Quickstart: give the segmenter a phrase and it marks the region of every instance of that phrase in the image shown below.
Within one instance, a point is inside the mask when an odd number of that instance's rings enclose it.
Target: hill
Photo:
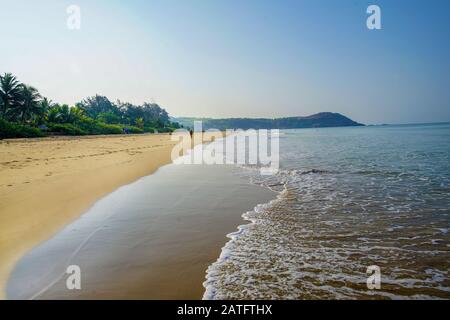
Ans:
[[[334,127],[361,126],[364,125],[354,121],[343,115],[338,113],[323,112],[312,115],[303,117],[302,116],[271,119],[259,118],[236,118],[220,119],[206,118],[184,117],[173,118],[173,120],[186,127],[192,128],[194,121],[203,121],[203,129],[207,130],[212,128],[221,130],[230,129],[284,129],[309,128]]]

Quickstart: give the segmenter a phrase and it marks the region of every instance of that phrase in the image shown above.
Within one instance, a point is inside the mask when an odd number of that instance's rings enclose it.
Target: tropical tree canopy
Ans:
[[[24,123],[27,121],[33,121],[38,114],[42,111],[40,108],[41,96],[36,88],[22,84],[21,87],[21,94],[20,101],[17,105],[13,110],[13,115],[14,113],[16,119],[20,119],[20,122]]]
[[[19,81],[10,73],[5,73],[4,76],[0,75],[0,116],[5,117],[8,110],[10,110],[18,106],[21,96],[21,91],[22,87]]]
[[[155,103],[149,103],[145,102],[141,105],[135,105],[131,103],[118,101],[114,103],[104,96],[98,95],[86,98],[72,106],[56,103],[41,95],[35,87],[23,84],[11,73],[0,74],[0,120],[23,125],[45,127],[56,130],[60,133],[67,132],[71,134],[80,133],[90,134],[107,133],[136,133],[160,131],[167,132],[180,127],[179,123],[172,123],[166,110]]]

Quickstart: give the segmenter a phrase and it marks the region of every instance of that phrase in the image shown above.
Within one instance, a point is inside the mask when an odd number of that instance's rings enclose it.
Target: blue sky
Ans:
[[[413,1],[409,0],[281,0],[239,0],[94,0],[40,0],[0,0],[0,25],[2,44],[0,52],[0,72],[12,72],[22,81],[33,85],[55,101],[72,104],[89,95],[100,94],[116,99],[138,103],[153,101],[159,103],[175,116],[246,117],[271,117],[305,115],[323,111],[339,112],[363,123],[400,123],[450,121],[450,0]],[[367,30],[366,25],[366,10],[369,4],[379,5],[382,13],[382,30]],[[81,8],[81,30],[68,30],[66,8],[73,3]]]

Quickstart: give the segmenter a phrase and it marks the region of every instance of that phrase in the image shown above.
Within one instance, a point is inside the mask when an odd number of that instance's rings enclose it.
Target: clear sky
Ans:
[[[144,101],[157,102],[175,116],[248,117],[271,117],[305,115],[323,111],[339,112],[363,123],[398,123],[450,121],[450,1],[446,0],[291,0],[125,0],[0,0],[0,72],[12,72],[23,82],[33,85],[54,101],[72,104],[95,93],[138,104]],[[382,13],[382,30],[367,30],[367,7],[371,4],[379,5]],[[68,30],[66,8],[73,3],[81,8],[81,30]]]

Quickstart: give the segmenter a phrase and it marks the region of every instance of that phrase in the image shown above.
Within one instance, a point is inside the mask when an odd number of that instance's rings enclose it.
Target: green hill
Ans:
[[[173,118],[173,120],[186,127],[192,128],[194,121],[203,121],[203,129],[207,130],[212,128],[221,130],[230,129],[285,129],[308,128],[334,127],[363,126],[363,124],[358,123],[338,113],[322,112],[310,116],[302,117],[291,117],[271,119],[257,118],[236,118],[220,119],[206,118],[184,117]]]

